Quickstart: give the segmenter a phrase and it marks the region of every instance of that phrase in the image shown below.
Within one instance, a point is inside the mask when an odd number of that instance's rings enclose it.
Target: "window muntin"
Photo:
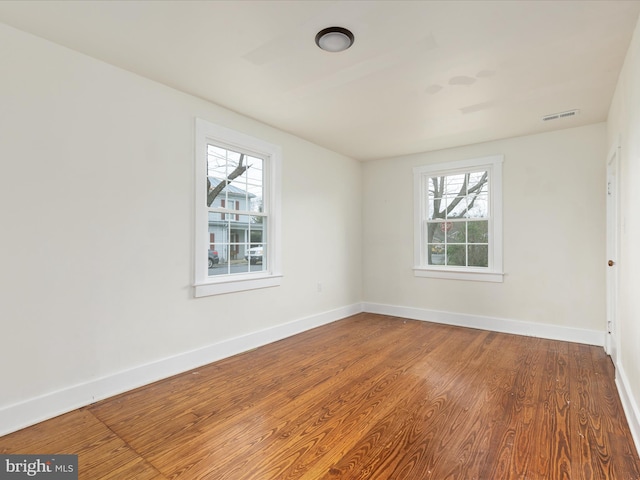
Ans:
[[[196,220],[195,243],[195,296],[211,295],[279,285],[281,276],[279,239],[280,231],[280,179],[281,151],[280,147],[242,133],[196,118]]]
[[[415,272],[417,276],[502,281],[501,165],[502,156],[494,156],[478,159],[418,167],[414,169],[416,204]]]

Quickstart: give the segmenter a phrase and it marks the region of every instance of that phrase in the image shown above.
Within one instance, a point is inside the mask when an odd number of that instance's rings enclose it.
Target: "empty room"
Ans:
[[[7,1],[0,2],[0,160],[2,167],[0,277],[0,479],[426,480],[577,479],[640,480],[640,83],[640,1],[314,1],[133,1]]]

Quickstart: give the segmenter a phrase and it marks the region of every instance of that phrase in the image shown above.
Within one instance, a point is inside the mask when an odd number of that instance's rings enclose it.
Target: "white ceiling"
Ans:
[[[617,78],[640,11],[640,1],[290,1],[0,1],[0,21],[141,75],[208,100],[354,158],[369,160],[605,121]],[[353,47],[342,53],[327,53],[317,48],[313,40],[320,29],[334,25],[346,27],[356,35]],[[543,123],[543,115],[579,108],[578,116]]]

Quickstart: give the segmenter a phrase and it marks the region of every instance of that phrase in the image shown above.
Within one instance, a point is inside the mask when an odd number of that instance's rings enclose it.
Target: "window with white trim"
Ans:
[[[415,210],[414,255],[414,272],[416,276],[426,277],[499,282],[503,281],[502,257],[502,155],[455,162],[414,167],[414,206]]]
[[[280,184],[281,148],[257,138],[196,118],[195,160],[196,166],[195,285],[195,297],[235,292],[279,285],[281,280],[280,241]]]

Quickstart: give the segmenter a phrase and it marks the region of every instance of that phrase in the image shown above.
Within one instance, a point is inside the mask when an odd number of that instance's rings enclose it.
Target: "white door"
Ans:
[[[618,199],[618,181],[619,147],[615,147],[609,155],[607,167],[607,200],[606,204],[607,240],[606,246],[607,254],[607,274],[606,278],[607,286],[607,331],[605,343],[605,349],[612,359],[613,363],[617,366],[618,344],[619,339],[617,333],[616,324],[618,297],[618,242],[620,229]]]

